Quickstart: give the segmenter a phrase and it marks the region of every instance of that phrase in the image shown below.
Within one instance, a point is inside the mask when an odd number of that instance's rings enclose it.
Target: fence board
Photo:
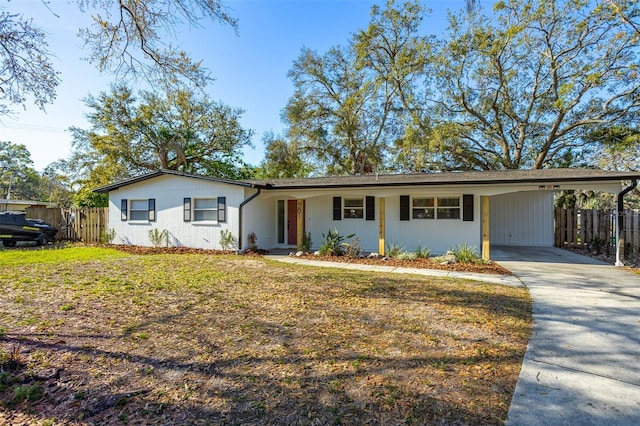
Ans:
[[[588,210],[556,209],[555,216],[555,246],[560,247],[586,247],[596,239],[600,239],[604,244],[604,251],[608,254],[615,252],[616,230],[616,212],[611,210]],[[640,210],[626,210],[623,212],[624,224],[622,230],[625,241],[630,247],[632,251],[637,253],[640,249]]]
[[[57,236],[57,240],[80,241],[87,243],[98,243],[102,234],[108,232],[108,208],[72,208],[68,209],[54,208],[26,208],[27,217],[41,219],[58,228],[59,232]]]

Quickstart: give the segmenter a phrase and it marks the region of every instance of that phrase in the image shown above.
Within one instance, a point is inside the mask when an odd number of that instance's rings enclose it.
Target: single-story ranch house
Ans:
[[[246,248],[249,234],[254,234],[261,249],[292,248],[301,246],[303,235],[310,232],[313,249],[318,248],[327,232],[336,229],[341,235],[356,234],[364,251],[384,253],[386,244],[399,244],[410,250],[420,246],[427,247],[434,253],[442,253],[454,246],[464,244],[476,246],[486,260],[490,258],[490,245],[552,246],[554,241],[554,191],[575,189],[602,191],[618,195],[620,211],[623,197],[638,184],[640,172],[619,172],[579,169],[546,169],[542,170],[519,170],[429,173],[392,175],[365,175],[296,179],[226,180],[167,170],[160,170],[95,189],[109,195],[109,227],[116,233],[115,243],[151,246],[149,230],[167,231],[170,245],[220,250],[222,232],[234,235],[240,249]]]

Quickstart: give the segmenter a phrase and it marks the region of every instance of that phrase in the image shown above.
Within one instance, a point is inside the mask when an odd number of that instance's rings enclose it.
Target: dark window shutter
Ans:
[[[191,198],[184,198],[184,208],[183,219],[186,223],[191,221]]]
[[[463,221],[474,221],[474,198],[473,194],[464,194],[463,197]]]
[[[400,220],[403,221],[409,221],[410,215],[410,207],[409,209],[410,201],[410,197],[407,195],[401,195],[400,198]]]
[[[156,219],[156,214],[155,199],[149,199],[148,202],[148,220],[151,221],[155,221]]]
[[[342,214],[342,201],[341,197],[333,197],[333,220],[341,220]]]
[[[121,220],[123,221],[127,221],[128,205],[128,200],[126,199],[122,199],[121,202]]]
[[[218,222],[226,222],[226,197],[218,197]]]
[[[375,197],[373,196],[366,196],[366,220],[375,220]]]

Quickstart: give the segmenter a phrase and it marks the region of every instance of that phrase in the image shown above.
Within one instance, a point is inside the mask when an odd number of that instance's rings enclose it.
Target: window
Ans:
[[[155,221],[155,199],[146,199],[142,200],[128,200],[128,220],[133,221]],[[123,220],[126,220],[126,215],[123,210],[122,215]],[[121,207],[125,206],[124,199]]]
[[[412,203],[412,219],[435,219],[435,201],[433,197],[428,198],[413,198]]]
[[[344,198],[344,206],[343,213],[345,219],[360,219],[364,218],[364,198]]]
[[[226,222],[226,197],[202,198],[193,198],[188,197],[183,199],[183,219],[186,223],[192,221],[196,222]]]
[[[400,221],[431,219],[461,219],[462,215],[461,196],[433,196],[429,197],[421,196],[411,197],[407,195],[400,195]],[[464,195],[465,205],[465,221],[473,221],[473,195]]]
[[[218,213],[217,198],[201,198],[199,199],[195,198],[193,204],[193,221],[217,221]]]
[[[460,219],[460,197],[437,197],[437,219]]]

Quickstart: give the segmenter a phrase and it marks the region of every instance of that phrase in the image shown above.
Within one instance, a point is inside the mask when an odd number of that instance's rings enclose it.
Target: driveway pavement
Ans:
[[[640,425],[640,276],[586,257],[555,248],[517,247],[492,247],[491,257],[510,270],[528,287],[533,299],[533,329],[508,415],[507,425]]]

